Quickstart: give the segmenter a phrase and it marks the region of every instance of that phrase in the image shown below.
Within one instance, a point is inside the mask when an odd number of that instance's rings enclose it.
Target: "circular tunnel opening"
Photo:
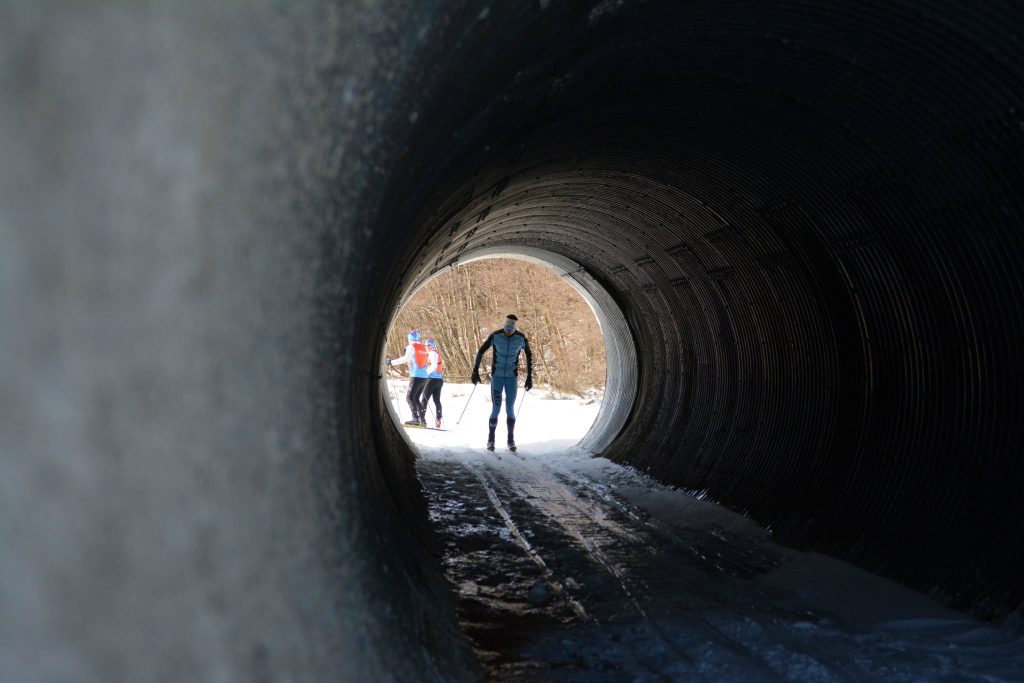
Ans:
[[[491,350],[485,352],[480,364],[482,383],[474,389],[469,376],[479,346],[502,320],[495,312],[503,306],[527,312],[520,329],[531,339],[534,374],[541,386],[531,395],[520,387],[514,414],[521,413],[528,400],[533,404],[528,443],[575,445],[594,451],[602,449],[616,437],[633,409],[638,378],[636,353],[629,327],[622,312],[610,295],[581,265],[558,253],[535,248],[510,245],[469,251],[442,270],[408,284],[389,326],[386,363],[406,366],[401,375],[394,371],[385,373],[381,387],[388,400],[382,402],[396,425],[414,426],[412,395],[414,358],[404,358],[410,346],[406,342],[406,328],[417,330],[420,341],[436,343],[423,349],[451,357],[447,370],[430,376],[437,378],[436,391],[426,379],[416,386],[423,427],[460,433],[437,440],[417,430],[409,431],[410,444],[463,443],[470,445],[468,432],[491,405],[489,377]],[[552,316],[576,316],[570,336],[580,343],[599,371],[586,372],[572,364],[583,361]],[[471,279],[472,268],[458,268],[486,262],[511,265],[498,276],[517,279],[514,283],[495,282],[491,273],[482,287]],[[421,297],[414,306],[415,296],[440,278],[449,284],[431,298]],[[528,269],[525,277],[514,268],[515,261],[544,269]],[[477,311],[481,300],[493,319],[481,320]],[[520,386],[526,379],[526,357],[520,359]],[[567,399],[574,395],[576,400],[538,403],[551,398]],[[567,301],[561,283],[566,283],[572,293]],[[498,304],[499,294],[515,294],[506,300]],[[515,286],[516,292],[501,292],[501,287]],[[522,444],[524,433],[520,422],[519,440]],[[549,294],[538,304],[542,292]],[[428,367],[414,374],[427,374]],[[545,270],[555,276],[547,280]],[[465,273],[464,281],[456,273]]]

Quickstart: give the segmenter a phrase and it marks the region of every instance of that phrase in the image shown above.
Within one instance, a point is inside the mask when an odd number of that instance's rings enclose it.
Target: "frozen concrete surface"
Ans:
[[[424,457],[416,466],[430,498],[431,518],[445,543],[444,570],[458,593],[459,618],[494,681],[694,681],[750,683],[777,681],[828,683],[839,681],[1024,681],[1024,635],[1012,628],[993,626],[948,609],[935,600],[840,561],[782,547],[752,521],[689,493],[666,488],[646,476],[580,450],[538,441],[513,453],[439,443],[437,434],[413,434]]]
[[[426,548],[382,483],[367,435],[339,432],[337,415],[352,410],[335,388],[353,381],[334,351],[352,334],[344,256],[370,236],[356,226],[357,206],[379,138],[372,132],[391,105],[387,82],[399,80],[428,3],[204,2],[2,3],[0,11],[0,404],[0,681],[130,681],[441,680],[441,669],[470,677],[473,665],[452,629],[451,610]]]
[[[421,454],[416,467],[428,497],[431,520],[444,544],[444,572],[457,593],[459,621],[494,681],[694,681],[750,683],[781,681],[828,683],[835,681],[1024,681],[1024,635],[1017,625],[994,626],[943,606],[938,600],[834,558],[789,548],[775,541],[769,529],[708,499],[707,492],[677,490],[574,445],[592,426],[601,400],[556,396],[539,386],[518,401],[517,452],[504,449],[504,424],[499,424],[495,452],[483,449],[490,407],[488,393],[464,384],[445,384],[442,394],[445,431],[406,429]],[[406,382],[392,378],[388,388],[400,399]]]

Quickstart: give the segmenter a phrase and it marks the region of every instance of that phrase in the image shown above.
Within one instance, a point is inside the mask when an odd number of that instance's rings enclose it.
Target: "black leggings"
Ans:
[[[428,403],[432,397],[434,402],[436,415],[436,419],[440,420],[442,417],[442,410],[440,398],[441,391],[444,381],[442,378],[429,378],[422,395],[421,414],[426,416]]]
[[[421,400],[422,400],[424,407],[427,399],[420,399],[428,380],[424,377],[415,377],[411,379],[406,398],[414,419],[419,419],[421,415]]]

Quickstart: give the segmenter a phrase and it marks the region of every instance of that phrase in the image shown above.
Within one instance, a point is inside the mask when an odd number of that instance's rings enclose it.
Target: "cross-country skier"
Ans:
[[[501,406],[503,390],[506,402],[506,416],[508,447],[512,452],[516,450],[514,439],[515,417],[515,400],[517,392],[517,381],[519,357],[521,350],[525,352],[527,368],[527,377],[524,385],[527,392],[532,389],[532,355],[526,336],[516,329],[518,324],[518,316],[511,314],[506,317],[502,328],[491,333],[484,342],[477,353],[471,378],[474,385],[480,382],[479,368],[484,352],[489,348],[493,349],[491,384],[492,412],[489,419],[488,450],[494,450],[495,432]]]
[[[428,379],[423,392],[420,413],[424,420],[427,414],[428,401],[433,398],[435,409],[435,427],[440,430],[442,417],[442,407],[440,397],[443,381],[444,364],[435,339],[427,339],[425,343],[428,356],[428,364],[426,370]]]
[[[404,423],[409,426],[426,427],[425,417],[421,410],[421,395],[427,383],[427,373],[428,355],[426,350],[419,340],[420,336],[418,330],[414,329],[407,334],[408,343],[403,357],[395,359],[387,359],[387,366],[408,364],[411,379],[406,398],[412,413],[412,419]]]

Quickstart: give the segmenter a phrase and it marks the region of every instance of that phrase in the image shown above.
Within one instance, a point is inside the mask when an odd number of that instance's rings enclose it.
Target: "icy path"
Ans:
[[[521,454],[491,453],[466,445],[482,436],[479,418],[473,430],[409,431],[423,456],[417,464],[435,526],[445,544],[444,567],[458,594],[459,617],[493,680],[512,681],[934,681],[1024,681],[1024,637],[1009,628],[994,628],[945,609],[925,597],[836,560],[782,548],[752,521],[711,503],[662,487],[643,475],[566,445],[523,441]],[[538,402],[535,423],[563,430],[573,422],[563,401]],[[466,415],[480,416],[474,405]],[[530,413],[520,423],[524,433]]]

